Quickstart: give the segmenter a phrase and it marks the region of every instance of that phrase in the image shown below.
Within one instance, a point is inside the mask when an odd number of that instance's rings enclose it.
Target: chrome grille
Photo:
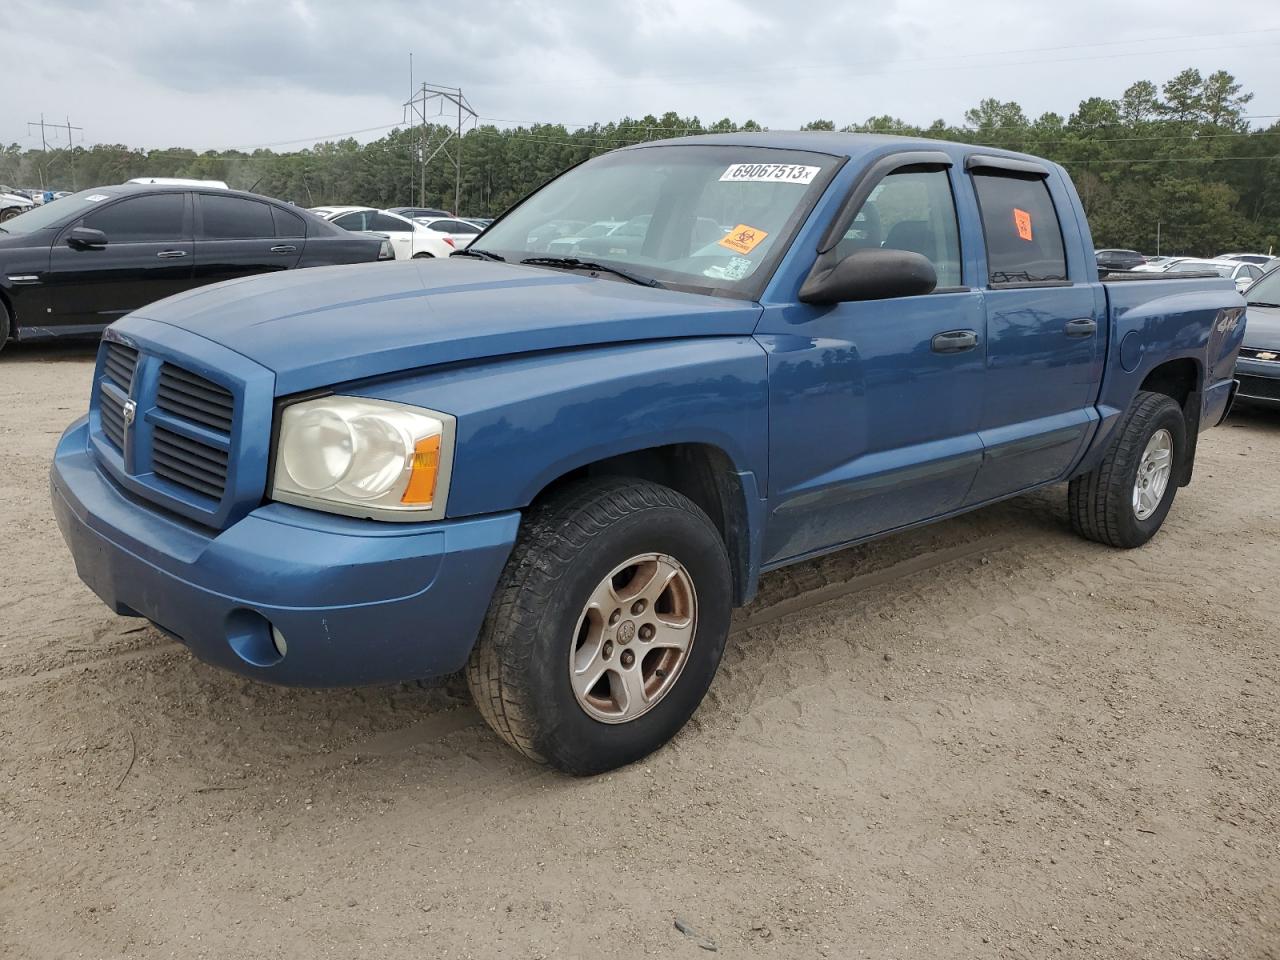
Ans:
[[[222,500],[227,483],[228,455],[225,449],[180,433],[158,422],[155,426],[152,441],[152,469],[155,475],[215,500]],[[229,442],[234,416],[234,398],[230,391],[192,372],[167,362],[161,366],[156,389],[156,409],[175,418],[217,434]]]
[[[234,399],[230,391],[186,370],[166,362],[161,368],[157,390],[156,407],[173,415],[202,425],[223,434],[229,435],[232,427],[234,408]]]

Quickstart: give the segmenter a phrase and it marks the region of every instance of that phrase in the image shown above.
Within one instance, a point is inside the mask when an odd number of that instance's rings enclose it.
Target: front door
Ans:
[[[987,338],[985,391],[980,430],[985,453],[983,466],[966,502],[976,504],[1060,478],[1077,458],[1096,424],[1095,401],[1106,339],[1105,299],[1095,277],[1071,276],[1058,214],[1071,215],[1065,193],[1055,200],[1050,187],[1061,187],[1046,168],[1043,175],[1019,170],[976,168],[971,177],[982,218],[987,268]]]
[[[49,311],[47,321],[65,332],[95,330],[142,306],[189,288],[192,283],[193,241],[187,192],[149,192],[118,199],[93,210],[62,231],[51,248],[47,287]],[[75,225],[101,230],[108,240],[104,248],[78,249],[67,246],[65,235]]]
[[[976,432],[981,411],[985,349],[985,315],[982,294],[962,286],[962,261],[951,170],[942,163],[929,168],[911,167],[892,172],[874,189],[836,250],[844,256],[863,248],[894,248],[921,253],[934,263],[939,289],[926,296],[768,311],[757,334],[768,355],[770,391],[770,518],[763,555],[769,565],[951,512],[961,506],[981,463],[981,443]]]

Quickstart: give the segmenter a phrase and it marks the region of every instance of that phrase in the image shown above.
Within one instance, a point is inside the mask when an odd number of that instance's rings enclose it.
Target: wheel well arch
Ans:
[[[1201,419],[1201,388],[1202,374],[1200,365],[1195,359],[1184,357],[1165,361],[1155,366],[1144,378],[1138,390],[1169,396],[1182,408],[1187,442],[1187,451],[1183,458],[1178,482],[1178,486],[1187,486],[1192,477]]]
[[[0,286],[0,307],[6,311],[9,321],[9,337],[16,337],[17,319],[10,295],[6,289]]]
[[[644,448],[615,455],[579,466],[550,481],[532,499],[536,502],[554,494],[568,484],[586,477],[617,476],[651,481],[671,488],[687,497],[707,514],[720,533],[730,559],[735,605],[743,604],[754,591],[750,557],[750,522],[745,491],[738,471],[729,455],[721,448],[712,444],[690,442]]]
[[[1144,391],[1164,394],[1171,397],[1185,410],[1189,400],[1199,393],[1201,374],[1198,362],[1191,358],[1184,357],[1163,362],[1148,372],[1139,389]]]

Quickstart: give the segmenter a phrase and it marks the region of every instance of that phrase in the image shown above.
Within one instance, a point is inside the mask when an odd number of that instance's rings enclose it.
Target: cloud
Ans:
[[[1019,101],[1031,116],[1048,109],[1067,114],[1088,95],[1116,96],[1135,78],[1163,80],[1189,64],[1208,70],[1228,65],[1257,96],[1257,112],[1280,112],[1280,26],[1251,13],[1252,33],[1195,0],[1133,0],[1124,19],[1115,19],[1110,1],[970,0],[961,6],[938,0],[808,0],[802,3],[753,0],[565,0],[473,0],[449,4],[416,0],[315,0],[199,2],[188,0],[103,0],[89,8],[72,0],[8,0],[5,97],[0,98],[0,141],[30,145],[26,124],[41,112],[82,125],[88,140],[152,146],[249,146],[385,125],[401,120],[409,85],[408,53],[413,50],[415,78],[461,86],[483,117],[579,124],[673,110],[709,121],[725,116],[788,128],[822,116],[845,124],[888,112],[922,124],[941,117],[954,121],[985,95]]]

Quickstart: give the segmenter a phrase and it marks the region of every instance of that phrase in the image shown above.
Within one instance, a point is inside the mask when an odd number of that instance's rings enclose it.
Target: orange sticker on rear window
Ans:
[[[743,224],[738,224],[724,237],[718,243],[722,246],[742,254],[749,253],[768,236],[768,232]]]
[[[1013,213],[1015,223],[1018,234],[1021,239],[1029,242],[1033,240],[1032,219],[1030,213],[1018,208],[1014,208]]]

